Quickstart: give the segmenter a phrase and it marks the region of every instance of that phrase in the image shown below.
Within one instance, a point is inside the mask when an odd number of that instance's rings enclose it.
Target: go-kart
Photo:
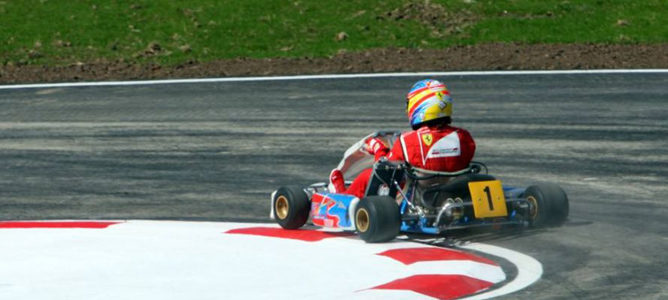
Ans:
[[[327,182],[315,183],[305,187],[295,186],[282,186],[271,194],[271,217],[284,229],[298,229],[309,221],[316,226],[342,229],[348,231],[356,231],[365,242],[383,242],[392,240],[401,232],[431,234],[441,234],[450,230],[475,227],[508,224],[537,227],[563,224],[568,216],[569,204],[566,193],[556,184],[544,183],[522,188],[503,186],[501,181],[488,174],[488,168],[481,162],[472,162],[466,169],[455,172],[436,172],[417,168],[402,162],[395,162],[384,159],[374,162],[374,157],[363,150],[365,140],[371,137],[381,138],[387,145],[393,145],[400,135],[398,131],[378,131],[362,139],[347,149],[337,168],[343,172],[345,178],[351,179],[367,168],[374,168],[364,196],[360,199],[349,194],[333,193]],[[345,181],[348,186],[352,181]]]

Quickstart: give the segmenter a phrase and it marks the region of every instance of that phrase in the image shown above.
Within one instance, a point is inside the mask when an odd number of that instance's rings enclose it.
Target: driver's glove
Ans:
[[[386,156],[389,151],[389,149],[385,144],[382,139],[371,137],[365,141],[364,150],[370,154],[375,156],[376,161],[377,160],[381,157]]]

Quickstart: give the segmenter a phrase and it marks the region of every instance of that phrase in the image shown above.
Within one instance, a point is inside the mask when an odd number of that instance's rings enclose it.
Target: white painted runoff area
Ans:
[[[127,221],[101,229],[45,228],[23,228],[0,229],[0,267],[0,299],[217,299],[302,299],[306,298],[327,299],[339,298],[362,299],[433,299],[427,296],[410,291],[369,289],[375,286],[414,274],[462,274],[495,283],[503,282],[507,278],[501,267],[469,260],[421,262],[407,265],[377,254],[386,250],[426,246],[418,243],[403,241],[379,244],[367,244],[355,236],[329,238],[315,242],[241,234],[228,234],[228,230],[257,226],[278,227],[271,224],[158,221]],[[488,294],[492,296],[510,293],[525,287],[539,279],[542,269],[539,263],[527,256],[503,248],[474,244],[468,248],[500,256],[513,263],[519,263],[517,279],[503,285],[501,293]]]

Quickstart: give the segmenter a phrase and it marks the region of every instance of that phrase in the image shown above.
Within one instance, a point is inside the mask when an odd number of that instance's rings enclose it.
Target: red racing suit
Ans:
[[[395,142],[391,151],[387,148],[381,149],[374,154],[377,160],[386,155],[390,161],[404,161],[415,167],[432,171],[453,172],[467,168],[474,155],[476,146],[469,132],[463,129],[447,125],[438,125],[433,127],[424,126],[416,130],[403,133]],[[354,195],[359,198],[363,197],[373,169],[369,168],[361,172],[344,193]]]

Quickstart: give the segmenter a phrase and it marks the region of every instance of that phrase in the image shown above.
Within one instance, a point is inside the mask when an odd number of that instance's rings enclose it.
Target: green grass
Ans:
[[[175,64],[191,60],[204,61],[240,57],[320,57],[333,55],[341,51],[356,51],[371,48],[387,47],[432,48],[494,42],[547,43],[666,43],[668,39],[668,0],[618,1],[586,0],[575,1],[553,0],[537,1],[521,0],[507,1],[481,0],[383,1],[361,0],[300,0],[296,1],[262,0],[139,0],[132,1],[56,0],[0,0],[0,64],[41,64],[60,65],[101,60],[118,60]]]

